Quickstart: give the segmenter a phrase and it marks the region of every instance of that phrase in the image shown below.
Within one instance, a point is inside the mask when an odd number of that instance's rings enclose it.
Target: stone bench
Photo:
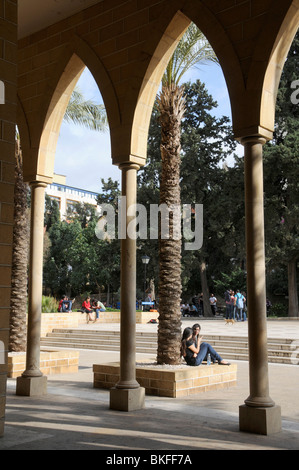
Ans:
[[[136,365],[136,379],[140,385],[145,388],[145,393],[148,395],[160,396],[176,398],[213,390],[220,390],[236,385],[237,381],[237,365],[222,366],[217,364],[208,365],[204,364],[198,367],[191,367],[186,365],[176,366],[161,366],[148,364]],[[94,383],[93,381],[94,388],[102,388],[109,389],[115,386],[119,379],[119,373],[120,367],[118,363],[110,363],[106,364],[93,364]]]

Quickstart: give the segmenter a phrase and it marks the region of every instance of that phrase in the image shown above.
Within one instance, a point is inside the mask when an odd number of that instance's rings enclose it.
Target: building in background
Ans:
[[[53,200],[57,201],[59,207],[61,219],[65,219],[68,208],[69,209],[73,210],[76,203],[84,203],[92,205],[97,207],[97,193],[82,189],[66,185],[66,176],[62,175],[54,174],[53,183],[47,186],[46,190],[46,194]]]

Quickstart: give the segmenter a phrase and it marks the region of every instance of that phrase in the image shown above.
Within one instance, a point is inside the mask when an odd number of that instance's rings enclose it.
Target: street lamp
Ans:
[[[145,267],[144,278],[144,284],[145,300],[146,298],[146,267],[150,260],[150,257],[146,256],[148,255],[144,255],[140,258],[142,259],[142,263],[143,263]]]

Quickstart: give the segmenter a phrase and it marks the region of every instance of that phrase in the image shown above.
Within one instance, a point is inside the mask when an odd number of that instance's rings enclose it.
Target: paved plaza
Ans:
[[[174,399],[147,396],[144,409],[132,412],[120,412],[109,409],[109,391],[105,390],[93,389],[92,364],[119,360],[119,352],[81,350],[79,373],[48,376],[48,392],[46,396],[36,398],[20,397],[15,395],[15,379],[8,379],[5,435],[0,440],[0,450],[102,450],[110,453],[121,451],[137,452],[142,450],[175,452],[180,451],[215,450],[299,450],[299,365],[269,364],[270,395],[277,405],[281,405],[282,423],[282,432],[269,436],[262,436],[241,432],[238,427],[239,407],[249,395],[248,361],[235,361],[238,365],[238,386],[225,390],[208,392],[184,398]],[[247,335],[247,323],[225,325],[224,321],[199,319],[202,328],[202,335],[208,334]],[[299,339],[299,321],[272,321],[268,320],[268,338],[287,337],[295,340]],[[118,330],[120,325],[108,324],[90,324],[82,327],[87,329]],[[157,324],[137,325],[137,330],[156,332]],[[183,326],[192,325],[197,319],[183,318]],[[153,356],[138,354],[137,361],[154,359]]]

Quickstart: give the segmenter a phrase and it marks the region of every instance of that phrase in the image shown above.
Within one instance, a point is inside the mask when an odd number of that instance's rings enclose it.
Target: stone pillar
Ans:
[[[263,172],[263,149],[266,139],[257,136],[241,139],[245,149],[245,191],[246,225],[247,276],[248,335],[249,341],[249,364],[250,396],[245,400],[245,404],[239,407],[240,430],[262,434],[270,434],[281,430],[280,407],[275,405],[269,394],[268,363],[267,336],[266,296],[265,259],[264,224]]]
[[[30,239],[29,279],[28,302],[28,317],[27,340],[26,368],[21,377],[17,377],[17,387],[16,391],[17,395],[29,396],[44,395],[47,391],[47,379],[40,370],[40,347],[41,325],[42,284],[43,260],[44,217],[45,197],[45,189],[47,185],[41,182],[30,183],[31,189],[31,216]]]
[[[136,204],[137,176],[138,165],[131,163],[120,165],[122,173],[122,206],[121,210],[122,214],[121,247],[121,306],[120,329],[120,380],[110,392],[110,408],[123,411],[130,411],[143,408],[145,391],[136,380],[136,239],[128,235],[127,227],[135,217],[136,212],[128,214],[128,208]]]

